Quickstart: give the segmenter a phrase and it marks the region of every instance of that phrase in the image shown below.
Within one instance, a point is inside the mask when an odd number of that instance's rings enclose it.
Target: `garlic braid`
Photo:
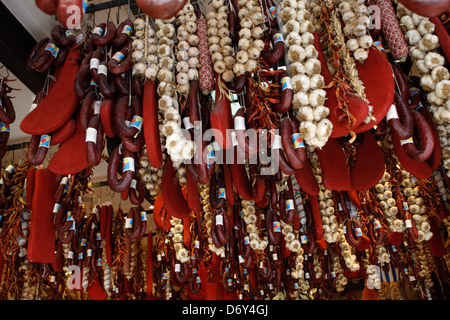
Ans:
[[[198,66],[199,62],[198,58],[199,54],[199,50],[197,47],[199,40],[198,36],[196,35],[197,29],[197,18],[194,12],[194,8],[189,0],[181,11],[177,14],[176,23],[178,25],[177,32],[177,39],[178,41],[176,49],[176,74],[177,72],[176,81],[177,85],[176,88],[177,92],[181,95],[187,96],[189,91],[189,81],[198,80]]]
[[[321,73],[321,65],[318,59],[318,53],[314,46],[314,37],[313,33],[315,29],[311,19],[311,15],[308,9],[308,2],[303,0],[297,2],[288,0],[283,0],[280,4],[280,17],[284,24],[281,29],[285,39],[285,43],[287,47],[287,61],[291,78],[292,86],[294,93],[292,104],[296,116],[300,121],[299,131],[306,143],[315,148],[320,148],[325,145],[332,131],[332,123],[327,118],[330,112],[329,108],[325,107],[326,92],[322,88],[324,85],[324,79]]]
[[[239,18],[241,28],[239,32],[238,50],[235,57],[236,59],[236,63],[233,67],[233,71],[236,77],[238,77],[246,72],[251,73],[258,67],[258,61],[262,51],[264,48],[264,43],[261,39],[266,31],[266,26],[264,24],[265,18],[262,12],[262,9],[258,1],[248,0],[238,0],[238,3],[241,8],[237,14]]]
[[[447,170],[446,174],[450,177],[450,142],[449,138],[450,134],[450,71],[445,67],[446,59],[438,52],[439,42],[438,37],[434,34],[435,26],[427,17],[420,16],[412,12],[399,2],[397,8],[397,15],[400,20],[400,26],[405,35],[406,40],[409,45],[409,54],[413,62],[412,70],[414,74],[420,77],[420,83],[423,89],[428,92],[427,99],[429,103],[429,109],[438,130],[442,151],[443,165]]]
[[[176,89],[175,77],[174,73],[175,63],[173,48],[174,47],[175,29],[174,24],[175,18],[168,20],[155,20],[155,24],[157,28],[156,36],[159,40],[158,55],[160,67],[157,77],[159,81],[157,91],[160,98],[158,102],[159,109],[163,116],[161,132],[165,138],[165,147],[173,162],[174,168],[178,169],[184,160],[190,160],[194,152],[194,142],[185,138],[181,129],[181,117],[179,109],[178,96]]]
[[[225,4],[224,0],[213,0],[212,3],[213,9],[207,15],[207,24],[208,28],[207,32],[209,39],[211,59],[213,66],[215,72],[223,77],[224,81],[232,81],[234,77],[233,67],[236,62],[234,51],[232,47],[232,40],[229,33],[228,15],[229,9]]]

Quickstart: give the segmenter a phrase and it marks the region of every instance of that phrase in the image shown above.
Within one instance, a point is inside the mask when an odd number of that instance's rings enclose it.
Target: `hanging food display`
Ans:
[[[348,299],[347,283],[362,278],[361,299],[448,299],[450,200],[450,143],[449,2],[401,0],[213,0],[210,4],[194,1],[136,1],[139,11],[117,20],[96,21],[86,10],[88,2],[60,1],[35,1],[40,10],[59,19],[49,38],[41,39],[28,55],[26,66],[30,72],[47,74],[46,86],[35,98],[31,109],[19,125],[31,138],[25,162],[3,168],[0,193],[0,296],[5,299],[151,299],[168,300],[241,299],[245,300]],[[96,167],[107,161],[107,187],[132,205],[126,210],[107,201],[89,207],[82,198],[92,192],[89,183]],[[1,156],[6,152],[8,127],[15,119],[7,78],[1,82]],[[79,7],[83,24],[71,27],[66,6]],[[149,232],[150,221],[157,226]]]

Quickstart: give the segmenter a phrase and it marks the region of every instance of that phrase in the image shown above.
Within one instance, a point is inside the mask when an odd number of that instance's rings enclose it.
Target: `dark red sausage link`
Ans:
[[[280,197],[279,206],[280,216],[283,222],[289,224],[293,223],[294,217],[294,208],[295,206],[293,202],[293,198],[290,197],[289,192],[288,190],[282,190],[280,193]],[[289,203],[290,207],[287,207]]]
[[[93,90],[92,86],[91,85],[91,80],[92,78],[90,72],[90,67],[89,63],[88,63],[83,66],[80,69],[74,81],[74,91],[77,96],[80,100],[84,99],[84,98],[89,92]]]
[[[281,228],[280,221],[277,213],[271,209],[269,209],[266,215],[266,225],[269,244],[274,245],[276,245],[280,243],[281,239]]]
[[[272,28],[271,33],[273,46],[271,50],[269,46],[268,46],[262,51],[261,55],[265,62],[270,66],[274,66],[283,57],[285,50],[285,45],[283,37],[279,30],[273,29]]]
[[[220,209],[215,216],[215,222],[214,220],[216,230],[216,234],[218,239],[222,245],[229,243],[230,239],[230,233],[229,223],[227,215],[227,211],[223,209]],[[218,219],[222,220],[222,224],[218,223]]]
[[[103,96],[107,99],[113,99],[116,93],[116,90],[113,90],[118,87],[116,86],[111,86],[111,82],[109,81],[107,64],[104,60],[104,62],[101,62],[98,68],[97,75],[97,81],[98,87]]]
[[[2,108],[1,106],[0,109],[0,121],[1,121],[6,124],[11,124],[15,121],[16,117],[16,114],[14,106],[10,97],[5,93],[1,95]]]
[[[295,122],[290,119],[286,117],[281,120],[281,138],[284,152],[292,168],[297,169],[303,168],[307,160],[306,151],[304,143],[299,132],[298,127]]]
[[[274,104],[273,107],[274,110],[279,113],[287,113],[291,108],[293,98],[294,94],[291,83],[291,80],[286,70],[285,72],[283,72],[279,75],[280,83],[282,91],[281,100],[279,104]]]
[[[114,39],[112,40],[111,45],[115,48],[120,48],[132,35],[134,31],[134,27],[133,22],[129,19],[127,19],[119,25],[116,30],[116,34]]]
[[[27,161],[33,166],[37,166],[41,164],[44,160],[48,152],[50,144],[50,136],[46,135],[33,135],[30,141],[29,147],[27,153]]]
[[[102,154],[104,146],[104,134],[99,115],[98,114],[93,116],[89,122],[86,137],[86,149],[87,161],[90,166],[96,166],[101,163],[102,158]],[[93,137],[88,137],[88,135],[93,135]],[[94,137],[95,132],[95,141],[93,141]]]
[[[130,186],[129,193],[129,199],[132,204],[138,206],[142,204],[144,200],[145,194],[145,187],[144,183],[141,178],[138,176],[132,181],[135,181],[135,184],[132,182]]]
[[[386,116],[387,121],[390,127],[392,132],[397,135],[401,139],[407,139],[411,137],[414,131],[414,121],[410,109],[404,99],[396,91],[394,101],[396,105],[392,105],[391,108]],[[400,115],[401,119],[398,117]]]
[[[53,63],[54,63],[59,52],[59,49],[56,45],[54,41],[50,40],[51,41],[48,41],[42,52],[38,52],[38,53],[33,60],[32,58],[31,64],[34,70],[40,73],[46,73]]]
[[[430,126],[424,117],[421,113],[415,110],[411,110],[412,115],[414,120],[415,127],[417,128],[417,134],[414,138],[412,143],[404,143],[405,141],[402,142],[402,146],[406,154],[412,159],[416,161],[425,161],[430,157],[433,152],[434,146],[435,145],[434,136],[432,130]]]
[[[223,178],[218,176],[218,174],[214,174],[211,176],[210,185],[210,190],[209,199],[211,206],[215,209],[220,209],[224,208],[226,200],[225,189],[225,184]]]
[[[367,223],[368,235],[373,246],[377,246],[382,244],[384,240],[384,232],[382,226],[381,228],[380,222],[376,219],[372,219]]]
[[[399,66],[395,64],[391,64],[391,66],[399,92],[404,101],[408,101],[410,96],[410,91],[409,93],[410,87],[407,77]]]
[[[108,69],[111,73],[115,75],[119,75],[124,73],[131,69],[133,65],[132,56],[130,50],[127,50],[123,49],[119,51],[108,61]],[[126,53],[123,52],[128,52]]]
[[[141,215],[140,211],[135,207],[130,208],[130,209],[126,218],[128,222],[126,223],[128,223],[125,228],[126,234],[129,239],[133,240],[138,238],[141,232],[141,226],[142,222]]]
[[[127,96],[122,96],[116,101],[114,113],[113,118],[113,122],[116,132],[124,136],[128,137],[135,136],[139,132],[138,128],[129,126],[126,121],[127,121],[127,114],[129,103],[130,98]],[[135,116],[142,116],[142,108],[141,103],[137,97],[132,96],[130,105],[133,111]]]
[[[99,24],[92,34],[90,39],[95,46],[100,47],[104,47],[109,45],[114,39],[116,35],[116,25],[111,21],[106,22],[108,23],[103,23]]]
[[[72,47],[76,42],[76,37],[75,32],[71,30],[67,30],[63,27],[61,25],[57,25],[51,29],[51,36],[52,38],[58,46],[65,47]]]
[[[113,80],[114,85],[116,86],[117,92],[119,94],[122,96],[129,96],[130,93],[129,88],[129,82],[127,79],[126,73],[119,75],[112,75],[111,77]]]
[[[34,71],[34,69],[32,65],[32,63],[38,54],[38,53],[42,53],[42,52],[49,41],[51,39],[47,38],[43,38],[43,39],[36,43],[36,44],[32,49],[29,54],[27,58],[26,64],[26,68],[30,71]]]
[[[240,150],[242,150],[247,158],[250,158],[257,154],[258,150],[258,144],[255,140],[258,138],[253,136],[253,143],[249,142],[246,131],[245,126],[245,112],[243,108],[239,108],[235,113],[234,122],[234,131],[236,135],[236,139],[238,143]],[[256,132],[252,130],[251,132]]]
[[[94,81],[98,83],[98,77],[97,79],[98,72],[98,68],[100,64],[103,60],[103,56],[104,56],[102,47],[101,49],[100,47],[99,49],[95,50],[90,60],[90,70],[91,76]]]
[[[88,127],[89,122],[91,119],[93,115],[93,106],[95,101],[96,95],[95,91],[90,91],[86,96],[83,101],[80,111],[80,122],[81,128],[85,131]]]
[[[122,152],[122,162],[123,166],[121,180],[117,179],[117,174],[119,165],[121,158],[120,149],[120,145],[112,152],[108,166],[107,177],[109,187],[115,192],[119,193],[123,191],[128,188],[134,176],[134,166],[132,162],[134,162],[134,158],[131,152],[124,150]],[[123,162],[127,157],[127,163]]]

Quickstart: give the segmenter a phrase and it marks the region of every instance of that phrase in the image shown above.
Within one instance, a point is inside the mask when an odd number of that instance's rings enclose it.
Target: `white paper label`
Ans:
[[[396,109],[396,107],[393,103],[388,111],[386,115],[386,121],[389,121],[391,119],[397,119],[399,118],[398,113]]]
[[[125,228],[130,229],[133,227],[133,219],[131,218],[126,218],[125,224]]]
[[[216,218],[216,225],[223,225],[223,217],[220,213],[220,215],[217,215]]]
[[[236,116],[234,119],[234,129],[236,130],[240,130],[245,131],[246,128],[245,123],[245,118],[240,116]]]
[[[290,199],[286,201],[286,209],[287,211],[292,210],[294,210],[294,201],[291,199]]]
[[[193,125],[190,121],[190,118],[189,117],[185,117],[183,120],[183,123],[186,130],[189,130],[195,127]]]
[[[53,209],[53,213],[54,213],[58,212],[59,208],[60,208],[61,204],[57,203],[56,202]]]
[[[95,101],[94,104],[94,114],[96,115],[100,113],[100,109],[102,102],[103,101]]]
[[[282,148],[281,141],[281,136],[279,135],[275,135],[274,140],[272,146],[272,150],[280,149]]]
[[[290,77],[285,77],[281,79],[282,92],[283,91],[287,89],[291,89],[292,91],[292,86]]]
[[[406,229],[407,228],[412,228],[412,223],[410,219],[409,219],[405,220]]]
[[[175,264],[175,272],[181,272],[181,265],[179,264]]]
[[[137,185],[137,181],[134,179],[133,179],[130,184],[130,188],[135,189],[136,189]]]
[[[63,177],[61,180],[60,184],[62,185],[66,185],[68,181],[68,177]]]
[[[123,53],[119,51],[120,52],[118,52],[111,58],[113,59],[119,62],[119,63],[123,60],[124,56],[124,54]]]
[[[106,76],[108,75],[108,70],[106,65],[100,65],[98,68],[98,75],[103,74]]]
[[[93,31],[92,33],[95,34],[102,36],[104,32],[102,28],[98,27],[96,27]]]
[[[414,143],[413,138],[411,137],[405,140],[400,140],[400,144],[402,145],[412,143]]]
[[[98,69],[98,68],[100,64],[100,60],[96,58],[92,58],[90,61],[90,67],[91,71],[93,69]]]
[[[96,143],[97,139],[97,130],[94,128],[87,128],[86,133],[86,138],[85,142],[91,142]]]
[[[125,157],[123,161],[123,172],[130,171],[135,172],[135,163],[134,158],[130,157]]]

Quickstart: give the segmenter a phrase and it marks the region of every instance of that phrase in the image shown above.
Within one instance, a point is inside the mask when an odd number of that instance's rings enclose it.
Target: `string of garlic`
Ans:
[[[431,288],[434,286],[433,282],[431,278],[431,271],[432,271],[428,264],[427,255],[425,249],[424,250],[425,244],[422,242],[420,242],[416,244],[415,249],[415,256],[417,259],[418,265],[420,270],[419,270],[417,274],[424,280],[426,287]]]
[[[268,244],[268,240],[266,238],[262,239],[260,235],[261,231],[258,226],[262,217],[258,217],[257,211],[255,207],[255,200],[241,200],[242,211],[242,218],[245,224],[245,229],[248,234],[248,240],[251,248],[256,251],[262,251],[266,248]]]
[[[240,25],[238,45],[238,50],[235,57],[236,58],[236,62],[233,67],[233,71],[236,77],[238,77],[246,72],[251,73],[255,71],[258,66],[258,61],[262,51],[264,48],[264,43],[261,39],[266,31],[266,26],[264,25],[265,19],[259,2],[252,0],[238,0],[238,3],[241,8],[237,14],[238,14]]]
[[[367,280],[367,282],[370,282],[372,286],[376,289],[381,289],[381,281],[380,276],[377,270],[378,270],[378,267],[375,265],[369,265],[366,269],[366,274],[368,275]]]
[[[175,255],[176,259],[183,263],[187,263],[190,259],[189,251],[185,248],[183,240],[184,239],[183,235],[184,231],[183,220],[175,217],[173,217],[169,220],[172,226],[170,229],[170,234],[173,245],[175,251]]]
[[[150,24],[148,15],[144,18],[146,19],[138,18],[134,21],[135,33],[132,44],[133,54],[132,53],[134,63],[132,72],[138,75],[143,75],[146,79],[154,81],[159,70],[158,58],[156,54],[157,48],[157,40],[155,37],[156,31]]]
[[[422,17],[406,8],[403,4],[397,3],[397,16],[400,20],[400,25],[405,35],[405,38],[409,45],[409,54],[413,62],[412,72],[420,77],[420,83],[423,89],[428,92],[427,99],[430,104],[428,108],[437,127],[442,149],[443,164],[447,172],[446,174],[450,177],[450,90],[450,71],[445,67],[446,59],[438,52],[439,44],[439,38],[434,34],[435,26],[427,17]]]
[[[287,57],[289,68],[290,80],[294,93],[292,104],[296,116],[300,121],[300,125],[299,129],[300,133],[307,144],[315,148],[320,148],[325,145],[332,130],[332,123],[327,118],[330,112],[329,108],[325,107],[326,91],[321,88],[324,86],[324,79],[321,73],[321,65],[318,59],[318,53],[314,46],[314,37],[313,33],[315,30],[308,7],[307,1],[301,0],[297,2],[292,0],[283,0],[280,4],[280,17],[284,24],[281,29],[285,39],[285,43],[287,47]]]
[[[225,82],[233,81],[234,77],[233,67],[236,63],[235,54],[232,44],[232,40],[230,36],[228,18],[229,9],[225,4],[224,0],[212,0],[212,10],[206,15],[208,28],[207,33],[210,45],[209,49],[214,70],[219,75],[221,75]]]
[[[428,221],[429,217],[427,214],[427,207],[424,203],[423,199],[419,193],[419,188],[417,184],[417,178],[411,175],[406,171],[403,172],[403,174],[406,178],[402,180],[401,184],[403,187],[402,192],[407,199],[408,206],[418,230],[418,242],[427,241],[432,237],[433,233],[430,231],[431,227]]]
[[[157,76],[159,82],[157,90],[159,96],[158,105],[159,109],[163,116],[161,131],[165,138],[165,146],[167,153],[171,157],[174,168],[178,169],[184,160],[190,160],[194,152],[194,142],[186,139],[181,128],[181,118],[179,110],[178,96],[176,91],[175,74],[175,62],[173,48],[174,47],[175,29],[174,25],[175,17],[169,20],[164,20],[156,19],[155,24],[157,29],[156,36],[159,41],[158,52],[157,50],[160,65],[160,69]]]
[[[217,248],[213,243],[211,232],[211,227],[213,214],[209,200],[209,187],[210,189],[209,183],[205,185],[198,184],[198,187],[200,195],[203,212],[203,218],[205,222],[206,233],[207,235],[208,247],[210,251],[216,253],[219,257],[224,251],[224,247]]]
[[[324,233],[324,240],[328,243],[333,243],[337,242],[339,238],[339,234],[338,229],[339,226],[337,218],[335,214],[335,204],[332,198],[332,191],[324,189],[323,184],[319,184],[321,189],[318,195],[319,205],[322,221]]]
[[[348,281],[347,277],[344,274],[344,270],[341,265],[340,262],[339,256],[335,254],[331,251],[330,253],[332,256],[332,269],[336,276],[336,287],[335,287],[337,292],[343,292],[345,289],[346,284],[347,286]]]
[[[347,47],[352,53],[354,59],[362,64],[368,57],[369,49],[373,45],[373,40],[369,33],[370,20],[368,8],[364,5],[364,0],[340,0],[336,1],[337,9],[344,24],[343,31],[347,41],[346,43]]]
[[[396,201],[393,197],[393,194],[391,190],[391,186],[390,181],[391,175],[386,171],[381,179],[375,187],[375,195],[381,206],[387,222],[389,229],[394,232],[402,232],[407,228],[403,220],[396,217],[398,210],[396,205]]]
[[[177,84],[176,89],[179,94],[183,96],[187,96],[189,92],[189,82],[193,80],[198,80],[198,68],[199,62],[198,57],[200,52],[197,47],[199,39],[196,33],[197,31],[197,17],[194,12],[194,8],[189,0],[181,11],[177,14],[176,23],[178,25],[177,32],[176,61],[176,82]]]
[[[147,190],[149,190],[150,196],[154,197],[158,195],[161,189],[162,178],[164,165],[157,169],[152,167],[149,162],[148,158],[147,149],[144,147],[140,161],[140,168],[137,172],[140,177],[144,183]],[[163,160],[165,160],[166,156],[163,152]]]

